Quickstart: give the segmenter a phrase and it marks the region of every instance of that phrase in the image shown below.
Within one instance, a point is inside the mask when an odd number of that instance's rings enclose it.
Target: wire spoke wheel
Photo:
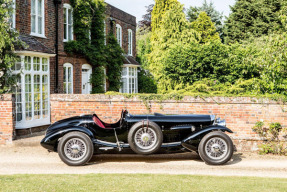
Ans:
[[[84,141],[78,138],[73,138],[69,140],[68,140],[65,145],[64,148],[65,155],[71,160],[79,160],[85,156],[87,151],[87,149],[86,145]]]
[[[200,142],[198,149],[199,154],[202,160],[204,160],[207,164],[214,165],[222,165],[228,162],[232,157],[234,149],[232,140],[231,140],[229,136],[224,133],[220,131],[213,131],[215,132],[211,132],[204,136]]]
[[[156,143],[157,139],[157,137],[155,131],[146,127],[142,128],[144,129],[139,129],[135,134],[135,136],[134,141],[135,139],[135,144],[139,147],[143,149],[150,149],[154,147]]]
[[[209,158],[217,160],[225,157],[227,153],[228,149],[227,143],[222,139],[218,137],[214,137],[207,141],[207,144],[205,146],[205,151],[207,155]]]
[[[131,148],[135,153],[140,154],[147,155],[156,153],[161,147],[163,140],[163,136],[162,131],[159,126],[155,123],[150,121],[142,121],[133,125],[129,131],[128,136],[128,142]]]

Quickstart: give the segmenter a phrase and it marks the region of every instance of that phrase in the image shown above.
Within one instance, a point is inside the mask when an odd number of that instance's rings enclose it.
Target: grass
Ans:
[[[132,174],[89,174],[87,175],[22,175],[0,176],[0,191],[10,192],[21,191],[27,191],[31,192],[35,191],[39,191],[43,192],[48,191],[89,191],[112,192],[118,192],[125,191],[123,192],[137,191],[141,192],[162,191],[166,192],[169,191],[175,192],[180,191],[196,192],[197,191],[207,191],[209,192],[214,191],[218,192],[223,191],[238,191],[242,192],[246,191],[261,192],[286,191],[287,187],[287,179],[266,178],[244,177],[225,177],[203,176],[173,175],[154,175]]]

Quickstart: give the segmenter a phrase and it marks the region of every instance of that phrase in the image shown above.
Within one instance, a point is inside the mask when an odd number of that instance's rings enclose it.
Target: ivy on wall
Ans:
[[[109,34],[106,39],[104,30],[105,26],[105,22],[104,22],[106,18],[105,13],[106,9],[106,5],[103,0],[71,0],[71,4],[73,8],[74,28],[74,35],[76,36],[76,40],[65,43],[65,51],[69,54],[74,54],[82,56],[86,58],[89,63],[93,66],[93,72],[91,76],[90,81],[92,85],[92,93],[104,93],[104,79],[105,77],[103,68],[107,68],[107,78],[109,81],[109,91],[119,91],[121,84],[121,68],[123,64],[123,60],[122,55],[123,52],[121,48],[118,44],[113,33],[115,24],[112,20]],[[105,45],[105,39],[107,40],[107,45]]]

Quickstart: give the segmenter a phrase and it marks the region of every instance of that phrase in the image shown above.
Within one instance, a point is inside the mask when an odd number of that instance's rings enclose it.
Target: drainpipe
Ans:
[[[55,93],[59,93],[59,88],[58,84],[59,76],[58,78],[59,74],[58,72],[59,58],[58,54],[59,52],[59,35],[58,37],[59,29],[59,5],[63,2],[60,0],[54,0],[55,8],[55,18],[56,20],[55,25],[56,31],[55,48],[56,59],[55,64]]]

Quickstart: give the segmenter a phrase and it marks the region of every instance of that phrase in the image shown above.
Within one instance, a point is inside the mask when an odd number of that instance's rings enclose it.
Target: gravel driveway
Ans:
[[[78,174],[101,173],[140,173],[163,174],[179,174],[202,175],[229,176],[247,176],[270,177],[287,178],[287,157],[269,156],[260,156],[255,154],[243,153],[235,153],[231,162],[223,166],[209,166],[202,162],[198,156],[194,153],[143,156],[139,155],[98,155],[93,157],[89,165],[78,167],[70,167],[61,162],[57,153],[50,153],[39,145],[39,143],[43,136],[36,137],[14,141],[13,146],[0,147],[0,175],[23,174]]]

